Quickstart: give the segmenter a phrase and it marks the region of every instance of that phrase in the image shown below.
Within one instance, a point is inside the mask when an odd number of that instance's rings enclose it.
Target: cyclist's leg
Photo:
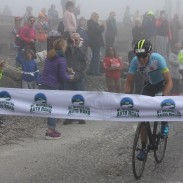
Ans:
[[[140,132],[140,136],[142,147],[142,152],[141,150],[137,156],[137,160],[138,158],[140,161],[144,161],[143,160],[145,156],[145,151],[144,151],[146,147],[147,141],[147,133],[145,127],[146,129],[146,125],[143,125]],[[153,96],[153,90],[152,86],[149,82],[145,81],[144,84],[142,92],[142,95]]]

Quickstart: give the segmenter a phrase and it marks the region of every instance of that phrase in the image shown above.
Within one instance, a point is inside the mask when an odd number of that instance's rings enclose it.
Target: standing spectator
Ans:
[[[114,12],[110,12],[109,16],[106,22],[106,29],[105,38],[105,42],[106,50],[110,47],[114,47],[115,39],[115,38],[117,35],[117,31],[116,18],[115,20],[116,13]]]
[[[73,42],[70,44],[68,49],[66,53],[67,67],[69,67],[71,72],[72,75],[73,73],[74,79],[71,81],[65,81],[64,85],[64,89],[67,90],[80,91],[84,91],[85,89],[85,83],[84,83],[86,68],[86,59],[85,54],[82,49],[82,46],[80,46],[80,35],[77,33],[72,33],[71,38]],[[67,119],[64,122],[65,125],[68,124],[72,123],[73,120]],[[80,119],[79,122],[80,124],[84,124],[85,122],[84,120]]]
[[[42,8],[40,13],[42,13],[44,15],[45,19],[45,20],[48,24],[48,17],[46,8]]]
[[[141,25],[141,23],[139,19],[136,19],[135,21],[135,25],[132,29],[132,35],[133,41],[132,39],[132,44],[133,46],[136,42],[144,37],[144,30]]]
[[[73,79],[73,75],[68,75],[67,73],[67,69],[65,56],[65,52],[67,47],[67,43],[65,39],[64,38],[60,38],[60,39],[55,40],[53,45],[53,49],[51,49],[48,53],[47,58],[45,61],[44,69],[42,74],[40,78],[40,89],[55,90],[59,90],[59,89],[64,87],[64,82],[68,80],[72,80]],[[48,117],[47,122],[48,129],[46,133],[45,138],[49,140],[50,139],[58,139],[61,137],[61,133],[57,131],[56,130],[56,119],[54,118],[49,118]]]
[[[170,51],[168,62],[169,60],[169,67],[172,78],[173,83],[172,94],[173,95],[179,95],[179,84],[180,78],[179,67],[178,54],[181,49],[181,44],[177,42],[173,46],[172,44],[171,53]]]
[[[58,11],[57,11],[55,6],[53,3],[50,8],[48,10],[48,18],[49,22],[50,30],[55,30],[55,26],[57,26],[59,18]]]
[[[173,7],[172,0],[165,0],[164,5],[164,9],[166,13],[167,11],[166,16],[166,17],[168,20],[171,19],[172,15],[172,9]]]
[[[32,10],[33,12],[33,8],[31,6],[27,6],[26,8],[26,12],[23,17],[23,23],[24,25],[28,23],[28,21],[29,17],[33,17]]]
[[[173,45],[179,41],[179,32],[182,27],[180,22],[178,14],[175,14],[173,18],[170,23],[171,33],[171,40],[172,46],[175,46]]]
[[[6,61],[0,61],[0,79],[2,79],[3,75],[3,69],[6,63],[4,62]],[[2,119],[2,117],[0,117],[0,127],[5,127],[5,125]]]
[[[6,16],[12,16],[12,12],[9,7],[10,6],[6,5],[5,6],[3,10],[3,15]]]
[[[178,54],[179,68],[179,73],[180,73],[182,77],[181,78],[181,86],[183,86],[183,50],[181,50]],[[180,92],[182,92],[183,90],[183,88],[180,88]]]
[[[22,40],[21,43],[20,49],[23,49],[28,48],[34,51],[34,54],[36,54],[36,49],[35,45],[36,41],[36,32],[34,26],[35,22],[35,18],[32,16],[31,15],[28,19],[28,23],[21,28],[20,31],[20,39]]]
[[[76,18],[77,21],[77,15],[80,15],[80,5],[76,6],[76,1],[74,0],[61,0],[61,2],[63,13],[65,12],[66,8],[66,3],[69,1],[73,2],[74,6],[74,8],[73,12]]]
[[[121,59],[117,56],[115,49],[112,47],[108,47],[110,48],[107,48],[106,54],[103,62],[104,66],[105,77],[108,90],[108,92],[113,92],[120,93],[121,91],[121,80],[120,80],[122,68],[123,66]]]
[[[83,40],[83,46],[86,51],[88,47],[88,39],[87,26],[87,22],[85,18],[83,17],[82,16],[79,20],[78,25],[77,32]]]
[[[72,1],[68,1],[65,6],[66,6],[66,9],[63,16],[64,32],[64,34],[66,38],[70,38],[72,33],[75,33],[77,29],[76,19],[74,13],[73,14],[74,9],[74,5]]]
[[[125,11],[124,14],[123,23],[124,25],[129,27],[130,26],[131,28],[132,22],[131,17],[132,17],[130,13],[130,8],[131,7],[127,6]]]
[[[22,68],[23,75],[22,76],[22,88],[29,89],[38,89],[39,75],[39,71],[36,63],[33,58],[34,58],[34,52],[32,50],[28,49],[27,49],[25,53],[25,60],[22,60],[21,64]]]
[[[154,14],[154,12],[150,10],[151,11],[146,12],[144,16],[143,15],[142,28],[144,33],[144,37],[149,40],[151,41],[149,42],[151,42],[153,46],[153,50],[155,50],[155,46],[156,42],[155,43],[156,37],[156,24],[155,26],[156,20]]]
[[[49,26],[45,16],[43,13],[39,13],[37,22],[35,26],[36,32],[36,40],[38,41],[37,46],[37,51],[40,52],[44,50],[46,50],[47,46],[47,39]]]
[[[20,30],[22,26],[21,22],[22,24],[22,18],[17,16],[17,17],[14,18],[14,26],[12,27],[14,38],[13,36],[14,42],[14,47],[18,48],[20,45]]]
[[[168,52],[168,44],[170,32],[169,31],[169,23],[167,19],[166,20],[165,11],[163,10],[161,11],[160,12],[160,17],[161,18],[157,19],[156,24],[156,46],[157,52],[166,58],[167,58]]]
[[[100,49],[103,45],[104,47],[104,43],[103,39],[102,34],[104,30],[104,25],[102,24],[100,25],[98,21],[99,21],[99,17],[98,13],[94,12],[93,12],[91,16],[90,20],[87,21],[88,33],[88,42],[91,49],[92,54],[92,58],[90,64],[88,72],[87,72],[88,74],[97,76],[101,75],[100,70]]]

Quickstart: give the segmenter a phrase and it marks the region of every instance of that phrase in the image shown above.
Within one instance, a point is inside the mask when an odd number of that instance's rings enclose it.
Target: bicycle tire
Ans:
[[[154,156],[155,160],[157,163],[161,163],[165,155],[167,145],[167,141],[168,137],[162,137],[161,132],[161,122],[154,122],[154,127],[153,131],[154,129],[155,146],[156,146],[154,150]]]
[[[132,167],[134,176],[136,179],[140,179],[143,173],[145,166],[145,165],[147,158],[148,151],[147,149],[148,145],[146,145],[146,150],[145,148],[146,154],[144,160],[145,161],[140,161],[137,159],[137,155],[140,151],[141,149],[142,151],[140,135],[142,127],[146,124],[144,123],[139,123],[136,130],[133,144],[132,159]],[[147,134],[147,129],[146,132]]]

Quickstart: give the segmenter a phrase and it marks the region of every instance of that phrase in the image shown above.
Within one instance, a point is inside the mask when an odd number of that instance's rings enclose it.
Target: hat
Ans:
[[[154,16],[154,12],[151,10],[150,9],[147,13],[147,15],[149,15]]]

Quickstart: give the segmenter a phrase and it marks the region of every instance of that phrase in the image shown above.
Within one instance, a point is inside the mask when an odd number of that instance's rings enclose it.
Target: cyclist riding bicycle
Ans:
[[[163,96],[165,96],[169,95],[173,85],[170,73],[164,57],[157,53],[151,53],[152,49],[152,45],[149,41],[145,39],[141,39],[136,43],[134,47],[134,51],[136,55],[132,60],[130,65],[129,68],[128,74],[125,83],[124,90],[126,94],[130,94],[132,92],[133,86],[134,74],[138,71],[145,75],[145,79],[144,84],[142,91],[142,95],[152,96],[152,97],[156,95],[157,93],[162,92]],[[167,122],[162,122],[161,125],[161,129],[162,137],[168,136],[169,129],[168,124]],[[142,149],[145,149],[146,145],[146,138],[145,129],[141,129],[141,137]],[[145,151],[141,150],[137,157],[140,161],[143,161],[145,157]]]

